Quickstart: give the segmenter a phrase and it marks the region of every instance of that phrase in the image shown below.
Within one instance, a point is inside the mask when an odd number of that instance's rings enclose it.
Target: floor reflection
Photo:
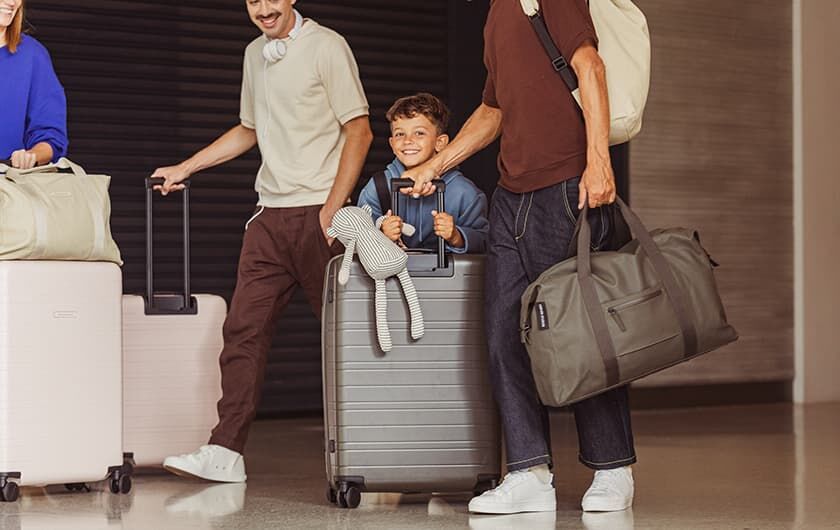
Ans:
[[[467,514],[468,495],[404,495],[392,493],[364,493],[359,509],[343,510],[327,504],[323,492],[322,435],[319,418],[275,420],[256,423],[247,451],[248,484],[211,484],[179,478],[160,472],[136,474],[131,495],[113,496],[103,484],[93,486],[90,492],[69,492],[62,486],[23,489],[19,502],[0,504],[0,530],[201,529],[247,530],[285,528],[392,530],[396,528],[473,529],[526,529],[573,528],[591,530],[615,530],[691,528],[840,528],[840,456],[840,404],[803,407],[784,405],[656,411],[644,411],[634,415],[639,463],[635,468],[636,500],[633,510],[609,514],[581,514],[579,501],[591,478],[591,472],[577,463],[574,421],[568,414],[554,414],[553,431],[558,510],[554,513],[493,516]]]

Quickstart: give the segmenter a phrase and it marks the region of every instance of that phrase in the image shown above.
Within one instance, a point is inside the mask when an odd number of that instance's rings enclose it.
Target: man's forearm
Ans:
[[[587,139],[587,163],[597,163],[610,164],[609,149],[610,112],[605,69],[603,62],[594,47],[590,45],[582,48],[574,55],[572,66],[578,78],[582,111],[584,115]]]
[[[253,148],[257,142],[256,132],[240,124],[232,128],[208,146],[198,152],[182,163],[190,174],[224,163],[239,156]]]
[[[345,205],[356,186],[373,138],[369,123],[369,118],[365,116],[354,119],[345,124],[346,140],[342,150],[337,174],[329,195],[324,206],[331,214]]]
[[[456,137],[450,144],[434,157],[430,161],[438,176],[442,175],[491,143],[501,134],[502,113],[500,109],[492,107],[482,103],[473,113],[464,125]]]

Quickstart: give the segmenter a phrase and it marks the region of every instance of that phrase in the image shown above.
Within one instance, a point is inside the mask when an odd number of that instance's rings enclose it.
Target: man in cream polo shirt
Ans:
[[[298,285],[303,288],[315,314],[319,317],[325,266],[329,259],[343,250],[325,234],[335,212],[346,203],[356,184],[372,140],[366,100],[354,57],[345,40],[337,33],[301,16],[293,7],[295,0],[246,0],[250,19],[263,33],[246,48],[240,104],[240,123],[195,155],[177,165],[157,169],[152,176],[163,179],[158,187],[163,195],[184,188],[182,182],[195,173],[233,159],[258,145],[263,160],[254,185],[259,195],[258,209],[246,224],[238,270],[237,284],[224,327],[224,346],[220,359],[223,395],[218,404],[219,420],[207,444],[190,454],[166,458],[163,466],[172,472],[220,482],[242,482],[246,480],[243,451],[260,396],[267,354],[278,318]]]

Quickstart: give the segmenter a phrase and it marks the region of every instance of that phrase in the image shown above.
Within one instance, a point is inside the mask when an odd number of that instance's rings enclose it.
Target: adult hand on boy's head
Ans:
[[[395,242],[399,241],[402,234],[403,220],[398,216],[394,216],[391,210],[387,210],[386,217],[381,224],[381,231],[390,239]]]
[[[413,188],[404,188],[399,191],[405,195],[410,195],[416,198],[423,196],[429,196],[435,193],[436,187],[430,182],[438,177],[438,173],[432,164],[430,160],[425,163],[406,171],[402,174],[401,178],[407,178],[412,180],[416,183]]]

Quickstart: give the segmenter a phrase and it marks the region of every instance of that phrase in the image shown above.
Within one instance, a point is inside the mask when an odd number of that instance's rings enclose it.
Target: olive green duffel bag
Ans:
[[[522,298],[521,321],[522,339],[529,354],[538,391],[544,405],[564,406],[590,397],[721,347],[737,339],[737,332],[728,324],[713,274],[713,263],[701,245],[695,231],[681,228],[647,231],[639,219],[624,202],[618,199],[619,208],[635,238],[617,251],[590,252],[590,232],[585,208],[578,220],[577,255],[550,268],[528,287]]]
[[[108,261],[122,265],[119,249],[110,234],[110,200],[108,192],[111,177],[104,175],[89,175],[79,166],[62,157],[57,163],[28,170],[20,170],[4,166],[0,167],[0,260],[49,260]]]

